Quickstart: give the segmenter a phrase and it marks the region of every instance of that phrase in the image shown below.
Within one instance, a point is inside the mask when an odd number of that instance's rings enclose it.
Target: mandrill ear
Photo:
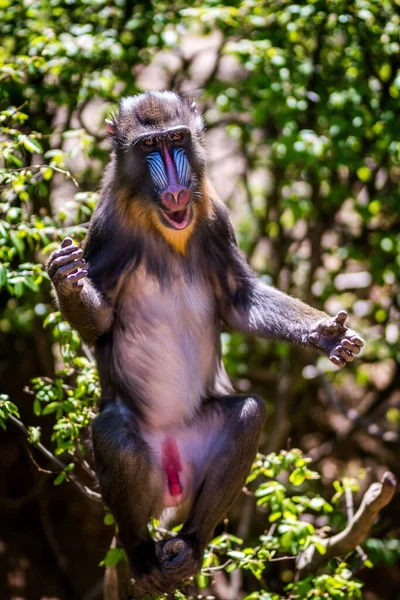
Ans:
[[[114,136],[115,134],[115,125],[113,121],[109,119],[106,119],[106,131],[110,136]]]
[[[191,106],[190,104],[190,109],[193,114],[195,118],[195,125],[198,131],[201,132],[204,130],[204,124],[202,115],[198,112],[196,104],[196,101],[192,101]]]

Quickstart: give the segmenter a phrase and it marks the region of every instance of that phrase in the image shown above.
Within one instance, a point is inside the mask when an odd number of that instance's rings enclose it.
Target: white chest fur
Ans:
[[[213,379],[217,363],[215,337],[215,306],[211,286],[201,281],[191,281],[179,273],[166,288],[162,288],[157,280],[139,270],[128,284],[128,290],[124,292],[125,304],[119,308],[125,328],[117,334],[116,347],[120,371],[134,394],[137,389],[146,402],[153,427],[164,428],[191,417]]]

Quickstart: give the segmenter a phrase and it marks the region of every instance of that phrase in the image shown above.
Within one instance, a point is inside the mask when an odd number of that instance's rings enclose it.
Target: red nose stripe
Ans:
[[[161,194],[161,200],[163,205],[167,211],[184,210],[190,199],[190,193],[188,189],[182,186],[179,180],[175,163],[169,151],[167,144],[162,144],[161,149],[161,153],[164,163],[168,186]]]
[[[179,474],[182,470],[178,448],[175,439],[171,437],[167,437],[164,441],[162,447],[162,464],[167,477],[168,486],[171,496],[176,496],[182,493],[182,487],[179,480]]]
[[[161,149],[161,153],[164,161],[166,174],[168,183],[168,187],[171,191],[180,189],[181,187],[178,176],[176,166],[172,157],[166,144],[162,144]]]

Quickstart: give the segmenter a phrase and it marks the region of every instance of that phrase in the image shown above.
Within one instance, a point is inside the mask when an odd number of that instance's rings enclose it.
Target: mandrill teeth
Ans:
[[[177,169],[177,172],[180,184],[185,187],[188,187],[190,183],[190,166],[185,152],[183,148],[175,148],[173,153],[174,157],[174,161]]]

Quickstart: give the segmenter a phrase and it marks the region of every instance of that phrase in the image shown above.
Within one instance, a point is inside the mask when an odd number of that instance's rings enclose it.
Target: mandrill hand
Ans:
[[[61,244],[60,248],[51,254],[46,267],[49,275],[58,293],[64,295],[74,292],[80,291],[83,285],[82,279],[88,274],[82,249],[76,246],[71,238],[66,237]]]
[[[321,322],[316,326],[315,330],[308,335],[308,341],[312,344],[325,351],[334,365],[341,367],[345,366],[347,362],[353,362],[355,355],[359,354],[361,349],[364,345],[363,339],[354,331],[345,326],[345,322],[347,318],[347,312],[341,309],[335,317],[327,319]]]

